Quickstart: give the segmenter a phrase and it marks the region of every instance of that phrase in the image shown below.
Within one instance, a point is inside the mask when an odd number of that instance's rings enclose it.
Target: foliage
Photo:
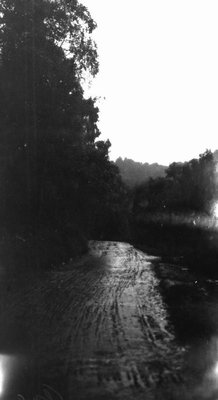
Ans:
[[[75,232],[81,231],[81,237],[98,231],[96,219],[103,218],[109,211],[113,214],[118,206],[120,193],[118,172],[108,160],[109,142],[96,141],[100,133],[97,127],[98,110],[93,99],[85,99],[81,83],[84,75],[88,73],[94,76],[98,70],[98,61],[95,43],[91,40],[91,35],[96,25],[87,9],[76,0],[2,0],[0,7],[0,53],[1,57],[0,72],[0,144],[1,188],[0,221],[15,232],[25,225],[25,231],[43,236],[43,232],[53,231],[65,238],[78,236]]]
[[[200,154],[199,159],[193,159],[188,162],[182,163],[173,163],[166,169],[166,177],[153,180],[151,179],[147,184],[143,185],[135,190],[134,207],[134,213],[139,214],[147,211],[170,212],[189,212],[210,213],[212,203],[217,196],[217,192],[215,174],[215,163],[213,155],[210,151],[206,150],[203,154]]]
[[[167,178],[170,179],[171,183],[169,194],[169,205],[170,207],[201,212],[210,212],[211,204],[216,193],[215,182],[215,164],[212,152],[207,150],[202,154],[200,154],[199,159],[194,159],[181,165],[182,164],[171,164],[167,171]]]

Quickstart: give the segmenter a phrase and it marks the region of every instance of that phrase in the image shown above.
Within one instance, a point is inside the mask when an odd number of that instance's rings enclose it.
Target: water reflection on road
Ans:
[[[22,376],[22,370],[24,367],[24,361],[23,356],[18,355],[14,355],[0,354],[0,399],[10,399],[14,398],[16,399],[18,394]]]
[[[7,380],[11,374],[10,373],[8,370],[8,364],[13,364],[13,363],[9,356],[1,355],[0,356],[0,396],[1,396],[5,393],[6,389],[6,384]]]
[[[49,400],[133,399],[195,399],[218,399],[218,328],[216,324],[204,335],[194,328],[195,322],[194,317],[204,303],[204,327],[209,326],[217,317],[216,290],[208,303],[208,288],[201,285],[196,286],[196,280],[185,267],[181,268],[183,278],[172,277],[172,266],[170,272],[160,260],[149,256],[127,244],[114,242],[90,242],[90,255],[77,262],[55,271],[51,271],[42,276],[27,277],[12,284],[5,281],[1,291],[0,323],[2,327],[0,333],[0,399],[32,399]],[[194,337],[189,334],[189,340],[182,340],[181,328],[184,321],[184,330],[188,331],[189,322],[193,319]],[[193,312],[185,322],[185,316],[194,304]],[[210,321],[209,315],[212,310],[214,315]],[[177,329],[180,317],[180,335]],[[176,303],[175,298],[182,300]]]

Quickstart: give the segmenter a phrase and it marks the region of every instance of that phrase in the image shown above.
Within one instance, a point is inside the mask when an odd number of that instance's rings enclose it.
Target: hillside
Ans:
[[[136,162],[131,159],[126,158],[122,159],[120,156],[115,162],[119,169],[123,180],[129,187],[133,187],[145,182],[151,178],[155,179],[156,178],[165,176],[165,171],[167,167],[156,163],[151,164],[147,163]]]

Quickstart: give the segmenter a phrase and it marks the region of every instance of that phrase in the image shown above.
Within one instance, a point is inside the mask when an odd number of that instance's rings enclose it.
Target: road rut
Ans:
[[[152,399],[160,398],[157,393],[161,393],[170,386],[182,384],[180,371],[182,363],[183,351],[176,343],[173,330],[169,323],[167,310],[159,291],[159,282],[153,270],[154,257],[150,257],[127,243],[91,241],[89,255],[76,263],[72,263],[58,270],[48,273],[43,280],[38,280],[33,284],[25,286],[19,294],[11,294],[9,304],[1,315],[1,321],[5,314],[4,324],[13,328],[17,322],[17,335],[25,339],[25,351],[31,361],[31,367],[27,374],[33,373],[35,381],[37,369],[38,389],[40,384],[47,383],[56,388],[64,399],[124,399],[141,398]],[[22,352],[22,340],[16,342]]]

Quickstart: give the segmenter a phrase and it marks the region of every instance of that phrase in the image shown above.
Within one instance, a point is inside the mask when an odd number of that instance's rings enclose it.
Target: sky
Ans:
[[[174,161],[186,161],[197,157],[207,149],[218,150],[218,0],[210,0],[129,0],[80,0],[87,7],[98,26],[93,35],[98,47],[100,71],[86,95],[101,97],[98,103],[100,111],[98,125],[101,131],[101,140],[111,140],[110,158],[114,160],[120,156],[134,159],[136,161],[167,165]]]

